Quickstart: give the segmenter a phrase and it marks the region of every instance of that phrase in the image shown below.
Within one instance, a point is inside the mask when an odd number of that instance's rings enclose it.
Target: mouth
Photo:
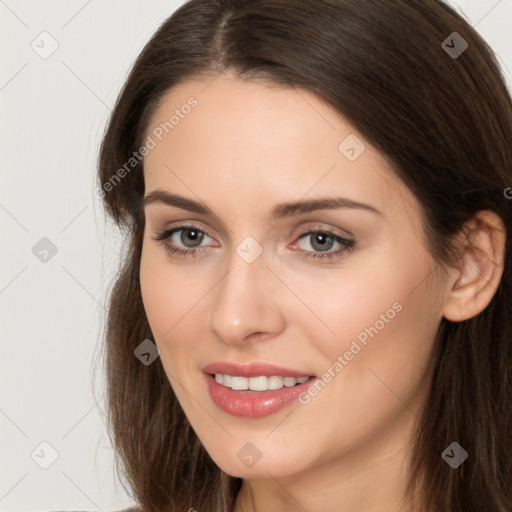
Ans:
[[[271,365],[257,363],[244,365],[229,363],[215,363],[202,368],[209,394],[214,404],[226,413],[235,416],[250,418],[256,418],[273,414],[292,404],[297,400],[298,396],[317,380],[316,376],[299,371]]]

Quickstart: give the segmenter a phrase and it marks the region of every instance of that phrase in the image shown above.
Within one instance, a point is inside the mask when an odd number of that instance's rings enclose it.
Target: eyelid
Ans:
[[[324,223],[320,222],[307,223],[305,227],[302,224],[301,227],[294,230],[292,237],[295,238],[299,236],[303,236],[309,231],[323,231],[331,233],[347,239],[353,240],[355,237],[352,233],[345,229],[338,228],[329,224]]]
[[[325,231],[339,236],[345,239],[352,240],[355,238],[353,234],[346,229],[342,229],[320,222],[311,222],[306,224],[306,226],[302,225],[293,231],[291,236],[294,240],[294,245],[298,241],[298,237],[303,237],[310,231]],[[200,230],[210,238],[215,241],[215,237],[211,235],[210,231],[199,222],[195,221],[176,221],[170,225],[166,225],[160,229],[161,228],[155,230],[159,232],[168,232],[174,230],[178,231],[181,229],[187,229],[194,228]]]
[[[177,221],[169,225],[167,223],[161,228],[156,227],[155,231],[158,233],[170,232],[172,231],[176,232],[181,230],[192,229],[196,229],[202,232],[211,239],[215,241],[215,237],[210,234],[210,231],[201,224],[194,221]]]

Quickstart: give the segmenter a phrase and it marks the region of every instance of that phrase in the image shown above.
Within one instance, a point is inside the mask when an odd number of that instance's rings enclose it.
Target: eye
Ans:
[[[307,250],[301,249],[298,251],[303,259],[307,259],[331,260],[342,257],[343,253],[349,252],[355,249],[355,241],[343,237],[339,235],[326,230],[318,229],[312,229],[298,236],[299,241],[310,237],[310,245],[314,250]],[[154,240],[161,242],[169,253],[181,256],[191,256],[196,257],[199,253],[208,252],[208,246],[202,247],[201,243],[207,238],[213,239],[205,231],[193,225],[183,225],[172,229],[159,232]],[[341,247],[335,251],[331,251],[334,244],[339,244]]]
[[[168,253],[182,255],[184,256],[189,255],[196,256],[199,252],[203,252],[207,249],[198,246],[205,238],[206,237],[211,238],[206,232],[192,225],[184,225],[169,230],[165,230],[158,233],[154,240],[162,242]],[[175,247],[177,242],[184,244],[185,248]],[[175,237],[180,231],[181,235]]]
[[[312,229],[300,235],[299,240],[310,238],[309,244],[315,251],[301,250],[301,257],[307,260],[310,259],[325,259],[330,260],[341,257],[345,252],[349,252],[355,249],[355,241],[346,238],[326,230],[314,230]],[[337,251],[328,252],[337,242],[341,247]],[[314,252],[318,250],[320,252]]]

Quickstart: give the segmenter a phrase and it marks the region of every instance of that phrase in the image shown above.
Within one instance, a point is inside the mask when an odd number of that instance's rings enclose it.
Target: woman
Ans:
[[[294,1],[190,0],[162,24],[138,58],[122,90],[105,133],[99,160],[99,191],[107,211],[128,237],[129,246],[110,298],[105,344],[111,436],[132,494],[144,511],[439,511],[512,511],[511,466],[512,272],[511,268],[512,102],[492,50],[458,14],[439,0],[300,0]]]

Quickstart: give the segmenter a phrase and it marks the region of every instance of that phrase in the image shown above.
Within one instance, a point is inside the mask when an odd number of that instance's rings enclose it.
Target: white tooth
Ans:
[[[249,378],[249,381],[248,386],[249,390],[258,391],[264,391],[268,389],[267,384],[267,377],[265,376],[259,376],[257,377],[253,377]]]
[[[271,376],[269,377],[268,378],[268,389],[271,390],[275,390],[279,389],[283,387],[283,377],[277,376]]]
[[[231,388],[234,390],[247,390],[248,388],[249,379],[245,377],[233,376],[231,376]]]
[[[237,390],[249,390],[256,391],[277,390],[283,387],[291,387],[305,382],[310,378],[306,376],[298,378],[290,377],[283,377],[275,375],[267,377],[268,376],[260,376],[248,378],[239,376],[234,376],[217,373],[216,372],[215,377],[216,382],[224,386]]]
[[[285,377],[284,380],[284,386],[289,387],[291,387],[295,385],[296,383],[296,379],[293,377]]]

